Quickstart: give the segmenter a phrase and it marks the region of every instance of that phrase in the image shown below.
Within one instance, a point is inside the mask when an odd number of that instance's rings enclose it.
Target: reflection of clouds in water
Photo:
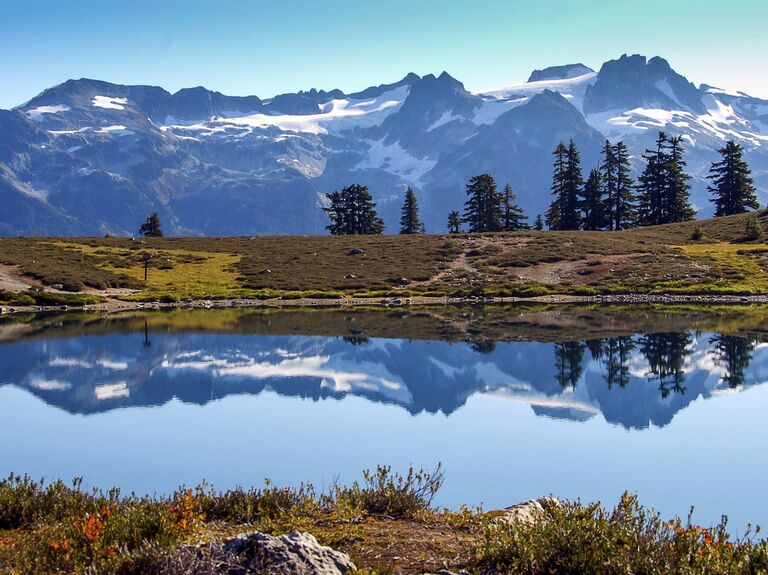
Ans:
[[[71,383],[57,379],[51,379],[39,374],[32,374],[29,379],[29,385],[36,389],[44,391],[61,391],[68,390],[72,387]]]
[[[207,371],[219,378],[235,377],[255,379],[298,378],[314,378],[320,380],[321,387],[340,393],[352,392],[356,390],[378,392],[399,401],[410,402],[410,394],[401,379],[391,375],[382,364],[371,362],[356,362],[329,355],[321,355],[306,357],[289,357],[298,355],[286,352],[277,355],[288,358],[273,363],[258,361],[254,358],[240,355],[218,358],[198,352],[197,357],[186,353],[184,358],[164,359],[160,366],[172,376],[177,372],[186,370]]]
[[[552,397],[541,394],[532,393],[528,394],[515,392],[509,389],[500,388],[484,392],[480,395],[509,400],[529,405],[533,407],[540,407],[562,409],[571,409],[589,416],[593,416],[602,412],[598,406],[583,402],[576,398],[567,397],[572,394],[566,389],[562,395]]]
[[[117,371],[123,371],[128,369],[130,360],[124,360],[122,357],[120,360],[112,359],[100,359],[93,362],[74,357],[54,357],[47,364],[52,367],[67,367],[85,369],[92,369],[96,367],[100,367],[108,370]]]
[[[99,400],[113,399],[127,397],[129,396],[129,390],[127,386],[127,382],[123,381],[118,383],[103,384],[95,386],[94,391],[95,396]]]

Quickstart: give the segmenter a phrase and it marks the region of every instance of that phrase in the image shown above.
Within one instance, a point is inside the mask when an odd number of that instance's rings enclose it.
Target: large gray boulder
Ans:
[[[238,536],[226,542],[225,546],[228,551],[251,558],[250,568],[254,568],[256,572],[260,569],[275,575],[344,575],[356,569],[348,555],[319,544],[315,537],[308,533],[294,531],[289,534],[276,537],[256,531]]]
[[[559,500],[553,497],[542,497],[537,499],[524,502],[505,508],[500,516],[494,519],[495,524],[501,524],[514,525],[519,523],[528,524],[532,524],[546,519],[551,510],[560,506]]]
[[[197,575],[251,575],[346,575],[357,570],[348,555],[319,544],[312,534],[295,531],[276,537],[257,531],[253,531],[207,545],[182,548],[176,557],[170,558],[165,572],[176,573],[181,572]]]

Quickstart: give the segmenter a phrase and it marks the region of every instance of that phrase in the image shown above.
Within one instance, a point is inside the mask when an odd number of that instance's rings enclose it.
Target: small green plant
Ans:
[[[745,236],[747,241],[760,241],[763,237],[763,230],[761,224],[755,216],[750,216],[747,220],[745,232]]]
[[[696,241],[701,241],[704,237],[704,232],[702,227],[697,225],[694,229],[691,235],[691,240]]]

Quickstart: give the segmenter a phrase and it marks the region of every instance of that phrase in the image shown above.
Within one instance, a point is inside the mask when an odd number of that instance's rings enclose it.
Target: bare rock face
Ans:
[[[163,565],[151,572],[160,575],[177,575],[181,573],[188,575],[347,575],[357,570],[348,555],[319,544],[312,534],[295,531],[289,534],[276,537],[256,531],[238,535],[233,538],[208,544],[183,547],[175,554],[166,558]]]
[[[312,534],[295,531],[289,534],[276,537],[259,532],[246,533],[227,541],[224,546],[228,551],[249,559],[248,569],[256,573],[264,572],[273,575],[345,575],[356,570],[348,555],[319,544]]]
[[[524,502],[505,508],[504,513],[494,520],[497,524],[506,524],[513,525],[517,523],[532,524],[546,518],[549,511],[560,506],[560,501],[553,497],[542,497],[537,499]]]

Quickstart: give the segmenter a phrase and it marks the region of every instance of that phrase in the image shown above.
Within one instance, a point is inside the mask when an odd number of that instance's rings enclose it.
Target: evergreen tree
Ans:
[[[580,209],[583,181],[580,165],[580,155],[572,139],[567,148],[562,141],[552,153],[555,157],[551,190],[555,198],[551,204],[546,216],[548,228],[556,230],[576,230],[580,228]]]
[[[420,219],[418,206],[415,194],[409,185],[406,191],[404,202],[401,210],[400,227],[401,225],[400,234],[413,234],[424,233],[423,225]]]
[[[646,163],[645,168],[639,179],[637,187],[639,198],[638,218],[640,225],[647,226],[665,223],[666,215],[663,208],[663,199],[665,191],[665,178],[664,171],[667,164],[666,145],[668,140],[665,132],[659,132],[656,142],[656,150],[647,149],[642,157]]]
[[[719,151],[722,157],[720,161],[712,164],[708,178],[714,183],[707,188],[715,197],[710,200],[716,204],[715,215],[716,217],[747,212],[747,208],[759,209],[759,203],[756,196],[750,169],[747,163],[743,158],[743,150],[741,146],[730,139]]]
[[[618,186],[617,187],[615,149],[608,139],[603,145],[602,154],[602,161],[599,167],[600,176],[602,180],[604,197],[604,205],[603,212],[605,216],[604,226],[608,229],[612,229],[612,207],[614,203],[614,199],[618,196],[617,192]]]
[[[538,214],[535,219],[534,228],[537,231],[543,231],[544,229],[544,222],[541,214]]]
[[[502,210],[502,227],[503,231],[519,231],[529,229],[528,219],[523,210],[516,202],[517,198],[509,184],[504,187],[501,198]]]
[[[456,234],[461,233],[461,219],[459,211],[451,211],[448,215],[448,232],[451,234]]]
[[[720,334],[713,336],[710,340],[710,344],[714,344],[715,360],[715,364],[725,368],[725,373],[722,380],[732,388],[736,388],[744,384],[744,371],[749,365],[752,359],[752,354],[755,348],[755,340],[746,337]]]
[[[634,182],[630,175],[631,167],[628,150],[623,141],[619,141],[612,148],[610,172],[612,172],[612,179],[614,183],[612,192],[606,198],[607,226],[609,230],[623,230],[634,226],[636,219],[635,195],[633,190]]]
[[[562,225],[562,217],[563,205],[565,201],[565,183],[566,177],[567,149],[562,140],[558,145],[553,153],[555,157],[553,168],[553,174],[551,188],[551,193],[554,197],[546,213],[546,223],[549,229],[560,230]]]
[[[583,214],[582,221],[583,229],[592,231],[605,229],[606,223],[605,205],[603,201],[604,190],[603,189],[603,181],[598,170],[592,169],[585,184],[584,189],[582,207]]]
[[[462,221],[468,224],[470,233],[492,232],[501,231],[502,225],[501,196],[497,189],[496,183],[492,176],[487,173],[472,177],[466,187],[468,198],[465,203],[465,208]]]
[[[668,165],[666,172],[667,178],[665,195],[668,206],[668,214],[666,223],[673,223],[693,220],[696,213],[689,200],[691,186],[687,183],[691,178],[685,171],[686,162],[683,158],[682,136],[670,138],[669,143]]]
[[[384,229],[383,221],[378,217],[375,207],[376,205],[367,187],[355,183],[340,190],[326,195],[330,205],[322,209],[329,215],[331,222],[326,228],[333,235],[358,235],[381,234]]]
[[[161,228],[160,218],[157,212],[153,212],[139,228],[139,233],[146,237],[163,237],[164,234]]]
[[[640,197],[639,222],[643,225],[653,225],[689,221],[695,217],[695,211],[689,203],[690,187],[687,181],[691,178],[685,171],[686,162],[683,158],[682,136],[669,138],[664,132],[659,132],[656,150],[647,150],[643,157],[647,162],[646,167],[639,180],[638,190]]]

